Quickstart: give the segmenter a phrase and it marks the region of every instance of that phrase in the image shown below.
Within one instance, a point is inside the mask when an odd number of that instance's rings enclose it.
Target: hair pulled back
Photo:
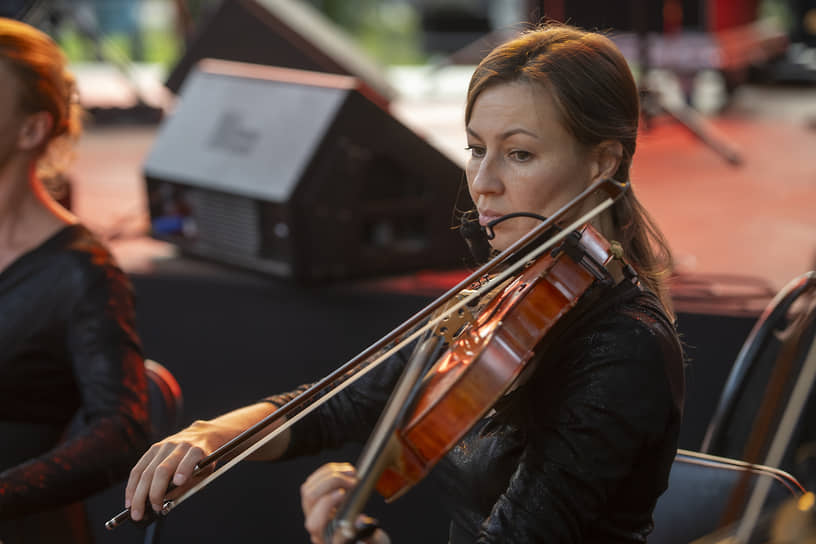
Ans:
[[[481,61],[470,80],[464,120],[469,123],[476,100],[486,88],[503,83],[526,82],[551,92],[565,129],[581,144],[589,148],[609,140],[621,142],[623,154],[614,177],[619,181],[629,181],[631,163],[635,152],[640,110],[637,86],[625,59],[613,42],[605,36],[566,25],[549,23],[530,30],[494,49]],[[671,303],[664,284],[665,277],[671,268],[671,253],[662,234],[631,189],[611,209],[613,232],[603,233],[606,237],[620,241],[628,262],[637,270],[642,282],[660,298],[665,308],[671,313]]]

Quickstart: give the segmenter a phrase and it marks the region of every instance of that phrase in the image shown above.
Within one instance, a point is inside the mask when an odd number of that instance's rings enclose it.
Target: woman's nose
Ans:
[[[493,157],[486,155],[475,166],[472,173],[471,182],[471,191],[478,194],[485,194],[501,192],[503,185],[501,181],[501,174],[500,169]]]

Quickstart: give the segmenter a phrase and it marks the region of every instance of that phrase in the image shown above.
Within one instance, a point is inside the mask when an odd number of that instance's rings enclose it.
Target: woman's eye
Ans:
[[[517,160],[521,162],[525,162],[532,158],[532,153],[522,150],[515,150],[510,153],[510,156]]]
[[[476,158],[480,158],[484,156],[485,151],[483,147],[470,145],[465,148],[465,150],[470,151],[471,155],[471,157]]]

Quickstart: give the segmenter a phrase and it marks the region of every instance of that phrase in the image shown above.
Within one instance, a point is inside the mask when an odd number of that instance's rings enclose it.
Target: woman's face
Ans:
[[[493,219],[514,212],[530,212],[545,216],[550,216],[590,184],[598,174],[598,165],[594,158],[594,153],[579,144],[563,125],[551,94],[543,88],[524,82],[495,84],[481,92],[473,106],[470,120],[466,128],[468,144],[471,154],[466,167],[466,175],[470,194],[479,212],[479,223],[484,226]],[[503,250],[538,224],[537,220],[530,218],[511,218],[495,226],[495,237],[490,243],[495,249]]]

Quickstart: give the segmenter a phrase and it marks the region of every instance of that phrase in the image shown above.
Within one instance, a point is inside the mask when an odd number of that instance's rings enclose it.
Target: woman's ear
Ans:
[[[621,142],[616,140],[606,140],[597,145],[594,150],[594,162],[593,181],[609,178],[613,177],[618,169],[623,158],[623,148]]]
[[[25,119],[22,123],[18,135],[18,149],[25,151],[36,150],[42,148],[47,142],[51,134],[53,125],[53,116],[48,112],[44,111],[40,111],[35,113],[27,115]]]

